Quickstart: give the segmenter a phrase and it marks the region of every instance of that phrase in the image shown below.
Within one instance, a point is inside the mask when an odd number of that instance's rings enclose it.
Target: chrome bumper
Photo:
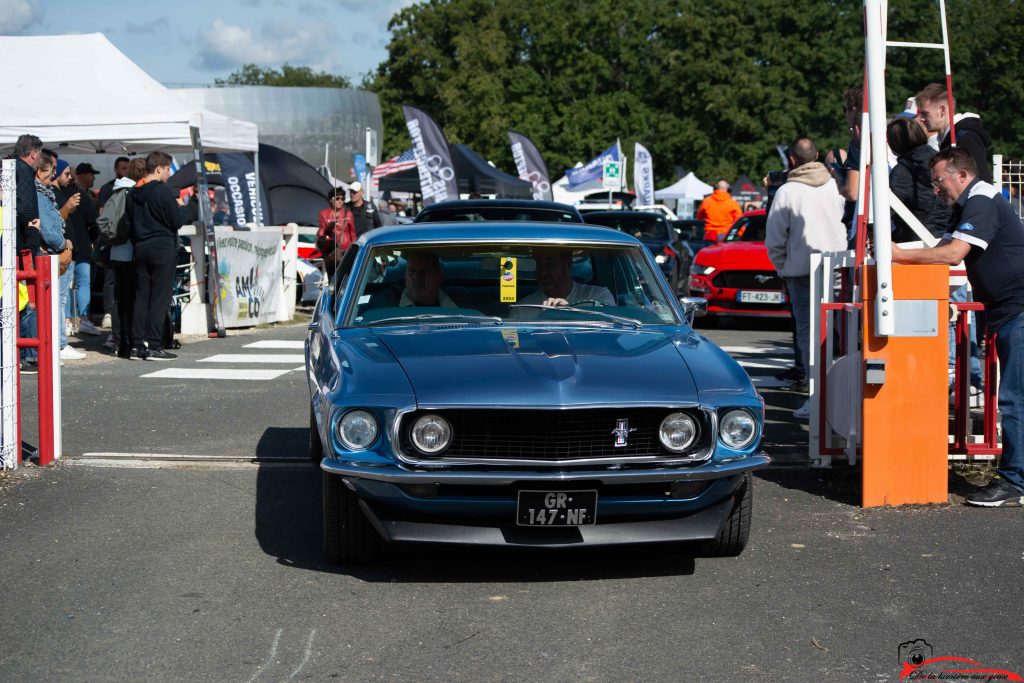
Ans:
[[[771,461],[764,452],[750,456],[725,462],[713,462],[698,466],[674,468],[623,470],[591,470],[566,472],[510,471],[470,471],[454,469],[440,469],[434,470],[410,469],[397,465],[379,465],[371,463],[324,458],[321,463],[321,469],[327,473],[359,479],[366,479],[397,484],[423,484],[508,485],[516,482],[531,481],[545,482],[558,481],[570,482],[579,480],[599,481],[605,484],[619,484],[670,481],[692,481],[709,480],[733,476],[767,467]]]

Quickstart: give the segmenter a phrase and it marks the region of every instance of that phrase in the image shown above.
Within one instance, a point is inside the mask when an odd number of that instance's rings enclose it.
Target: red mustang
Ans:
[[[706,298],[708,302],[706,322],[713,325],[720,316],[733,316],[787,318],[791,315],[787,302],[784,285],[769,259],[764,241],[766,232],[766,211],[762,209],[745,212],[730,228],[723,241],[706,247],[697,252],[691,266],[689,283],[691,295]]]

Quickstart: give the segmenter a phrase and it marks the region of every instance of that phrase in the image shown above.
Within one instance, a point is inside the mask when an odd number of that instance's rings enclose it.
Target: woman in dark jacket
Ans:
[[[889,173],[890,190],[921,222],[932,235],[941,238],[947,229],[949,210],[936,195],[932,186],[929,161],[937,152],[927,142],[927,136],[920,124],[914,118],[898,117],[887,124],[887,138],[889,146],[897,157],[897,163]],[[894,213],[893,218],[894,241],[915,241],[920,238]]]

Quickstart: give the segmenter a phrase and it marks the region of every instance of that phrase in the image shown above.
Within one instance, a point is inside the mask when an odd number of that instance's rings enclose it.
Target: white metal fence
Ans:
[[[0,242],[0,283],[2,287],[2,299],[0,303],[0,429],[0,469],[12,469],[17,466],[19,445],[17,430],[17,388],[18,374],[17,323],[18,297],[16,275],[17,268],[15,207],[16,185],[14,160],[3,160],[0,188],[2,192],[2,238]]]

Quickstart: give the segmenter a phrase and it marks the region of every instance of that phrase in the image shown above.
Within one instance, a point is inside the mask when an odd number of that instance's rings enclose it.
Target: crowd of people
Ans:
[[[186,219],[184,204],[166,184],[173,160],[160,151],[135,159],[120,157],[114,162],[115,177],[96,190],[94,186],[99,171],[86,162],[72,168],[35,135],[21,135],[15,144],[17,196],[16,243],[22,267],[27,267],[26,259],[43,253],[59,256],[59,310],[63,312],[64,324],[59,326],[59,355],[61,362],[84,359],[87,352],[68,343],[71,336],[108,334],[103,346],[123,359],[172,360],[177,356],[166,349],[172,336],[168,314],[179,245],[178,231]],[[38,324],[31,301],[20,311],[20,336],[36,337]],[[94,316],[91,310],[93,278],[103,280],[103,312]],[[37,372],[37,351],[27,348],[20,352],[21,372]]]
[[[328,280],[332,278],[339,262],[351,243],[370,230],[384,226],[394,225],[399,221],[399,217],[405,217],[410,210],[405,204],[396,200],[390,200],[379,206],[373,200],[366,197],[361,183],[357,181],[348,185],[348,201],[344,189],[337,188],[327,196],[328,206],[319,213],[316,246],[323,261]]]
[[[894,263],[965,265],[974,296],[985,305],[984,325],[995,332],[995,349],[984,350],[998,355],[1001,374],[998,401],[1002,418],[1003,450],[995,481],[967,497],[968,504],[991,507],[1024,505],[1024,363],[1017,351],[1024,343],[1024,224],[994,183],[987,153],[992,140],[976,113],[952,114],[956,106],[943,84],[933,83],[926,86],[886,125],[890,191],[939,243],[933,247],[905,249],[892,245]],[[858,232],[854,214],[860,186],[860,145],[864,92],[859,86],[845,93],[845,109],[851,140],[846,150],[830,150],[821,164],[816,144],[806,137],[794,141],[787,150],[789,166],[784,182],[774,193],[768,212],[766,242],[769,257],[784,282],[793,313],[795,363],[777,377],[805,386],[811,309],[809,298],[810,255],[854,246]],[[972,332],[970,367],[972,391],[980,396],[982,381],[978,344]],[[893,215],[893,242],[916,241],[923,237],[904,220]],[[965,301],[969,295],[967,285],[951,294],[951,301]],[[950,383],[956,355],[950,323]],[[809,417],[809,401],[793,413],[798,418]]]

